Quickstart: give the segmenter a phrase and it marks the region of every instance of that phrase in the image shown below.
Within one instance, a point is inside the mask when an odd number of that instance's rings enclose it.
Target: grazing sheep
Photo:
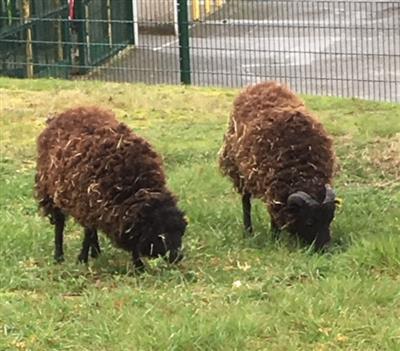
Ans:
[[[247,232],[252,233],[251,214],[251,197],[259,198],[266,203],[271,219],[271,227],[275,235],[278,229],[286,229],[290,232],[298,235],[307,243],[315,242],[315,248],[321,248],[330,241],[330,223],[334,217],[335,207],[335,195],[330,186],[334,170],[335,157],[331,140],[322,126],[306,108],[301,100],[286,87],[275,82],[264,82],[247,88],[236,98],[227,133],[224,138],[224,144],[220,152],[220,167],[223,173],[231,178],[237,191],[242,194],[242,200],[244,225]]]
[[[70,215],[84,227],[84,237],[81,251],[78,259],[82,262],[88,262],[89,247],[93,258],[100,253],[96,230],[103,230],[116,246],[132,253],[133,263],[138,269],[144,265],[139,257],[146,256],[150,257],[165,256],[169,250],[169,262],[176,262],[182,258],[180,251],[182,237],[187,224],[183,213],[177,207],[177,200],[166,187],[166,182],[161,158],[144,139],[136,135],[125,125],[117,121],[112,113],[95,107],[83,107],[68,110],[47,122],[47,126],[38,139],[38,152],[36,182],[36,196],[45,215],[49,216],[51,223],[55,225],[55,260],[63,261],[63,232],[66,215]]]

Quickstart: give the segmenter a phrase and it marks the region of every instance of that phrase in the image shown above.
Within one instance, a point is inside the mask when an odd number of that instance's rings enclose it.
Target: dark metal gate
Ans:
[[[129,45],[134,43],[134,29],[132,1],[92,0],[81,1],[76,1],[76,27],[79,46],[79,62],[78,69],[79,73],[84,73],[94,66],[97,66],[116,53]]]
[[[53,76],[62,77],[67,76],[69,64],[69,45],[68,24],[66,20],[68,13],[68,7],[65,0],[63,6],[60,0],[55,0],[44,6],[43,1],[16,1],[10,2],[5,0],[0,2],[1,19],[0,26],[0,74],[15,77]]]
[[[0,75],[15,77],[61,77],[66,78],[73,74],[82,74],[103,62],[128,45],[134,43],[133,10],[131,1],[93,0],[0,0]],[[73,13],[73,18],[68,17]]]

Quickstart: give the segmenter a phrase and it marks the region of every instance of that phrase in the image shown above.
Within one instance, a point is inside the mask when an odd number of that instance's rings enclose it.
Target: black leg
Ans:
[[[80,253],[78,257],[78,261],[82,263],[88,263],[89,250],[92,243],[92,241],[94,230],[89,228],[84,227],[84,238],[82,244],[82,248]]]
[[[242,200],[243,218],[244,226],[246,234],[249,235],[252,233],[251,213],[251,195],[248,193],[246,193],[242,195]]]
[[[98,239],[97,229],[93,229],[91,239],[91,247],[90,251],[91,255],[92,258],[96,258],[100,255],[101,251]]]
[[[279,228],[276,224],[272,218],[270,224],[270,225],[272,236],[273,239],[276,240],[279,238],[280,229]]]
[[[134,267],[136,271],[143,271],[144,269],[144,264],[140,257],[140,253],[138,249],[138,245],[136,244],[134,249],[132,252],[132,258]]]
[[[55,209],[53,213],[52,214],[52,218],[55,225],[55,249],[54,258],[56,262],[60,262],[64,261],[63,242],[63,234],[65,223],[65,217],[63,213],[59,209]]]

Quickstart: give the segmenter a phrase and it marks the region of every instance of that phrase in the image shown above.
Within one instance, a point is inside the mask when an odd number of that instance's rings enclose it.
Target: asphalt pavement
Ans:
[[[287,83],[298,92],[320,95],[331,95],[400,102],[400,2],[373,1],[292,1],[233,0],[205,21],[194,23],[190,30],[190,51],[192,84],[206,86],[242,87],[249,84],[269,79],[275,79]],[[180,75],[178,39],[174,36],[142,34],[136,47],[128,49],[91,74],[91,78],[115,81],[178,84]]]

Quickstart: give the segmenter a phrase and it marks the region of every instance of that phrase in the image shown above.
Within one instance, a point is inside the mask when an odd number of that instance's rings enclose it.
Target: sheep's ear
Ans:
[[[305,193],[306,192],[299,191],[290,195],[287,200],[287,207],[291,210],[297,210],[302,207],[306,206],[312,202],[313,200],[309,194]]]
[[[325,200],[324,198],[323,204],[331,203],[335,203],[335,199],[336,197],[335,193],[329,184],[326,184],[325,187],[326,191],[325,196]]]

